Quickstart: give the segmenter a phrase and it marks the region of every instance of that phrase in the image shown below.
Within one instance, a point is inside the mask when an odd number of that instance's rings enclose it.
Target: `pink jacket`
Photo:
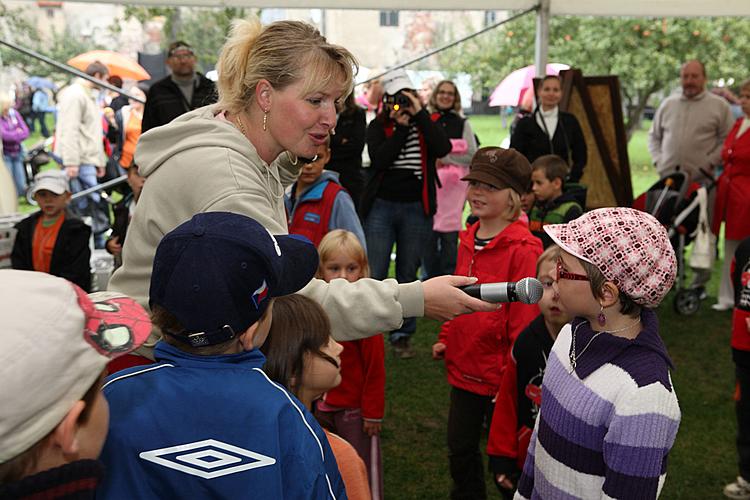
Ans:
[[[462,229],[461,222],[466,196],[467,183],[461,180],[468,172],[468,166],[449,164],[444,164],[437,168],[437,174],[441,184],[436,193],[437,210],[433,218],[433,230],[440,232],[456,232]],[[452,145],[451,154],[464,154],[469,150],[465,139],[450,139]]]

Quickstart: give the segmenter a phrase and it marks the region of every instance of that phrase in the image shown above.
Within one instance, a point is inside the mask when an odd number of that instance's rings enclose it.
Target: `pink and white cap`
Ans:
[[[658,306],[671,288],[675,280],[677,265],[676,258],[666,230],[653,216],[639,210],[622,207],[593,210],[566,224],[547,225],[543,228],[556,244],[569,253],[596,266],[608,280],[613,282],[637,304],[651,308]]]
[[[100,292],[89,295],[71,282],[45,273],[2,269],[0,276],[0,366],[0,463],[4,463],[31,447],[56,427],[76,401],[80,400],[101,374],[111,360],[140,346],[148,337],[152,327],[148,315],[134,300],[114,292]]]

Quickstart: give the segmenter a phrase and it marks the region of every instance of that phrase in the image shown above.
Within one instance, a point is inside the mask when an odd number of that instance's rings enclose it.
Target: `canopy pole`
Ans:
[[[99,80],[71,66],[60,63],[44,55],[22,46],[21,46],[0,38],[0,45],[4,45],[12,49],[51,65],[58,69],[89,81],[100,87],[116,92],[128,98],[141,103],[146,103],[143,99],[129,94],[122,89],[114,86],[105,81]]]
[[[379,74],[371,77],[355,85],[361,85],[380,78],[386,74],[397,69],[403,68],[417,62],[462,43],[505,24],[515,20],[533,11],[537,10],[540,6],[535,6],[515,14],[509,17],[469,35],[428,51],[411,59],[404,62],[387,68]]]
[[[535,43],[535,60],[536,76],[541,78],[546,75],[546,66],[548,62],[549,31],[550,9],[550,0],[539,0],[537,15]]]

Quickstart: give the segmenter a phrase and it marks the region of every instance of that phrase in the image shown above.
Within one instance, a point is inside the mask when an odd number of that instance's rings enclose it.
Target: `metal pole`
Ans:
[[[74,194],[72,194],[71,199],[74,200],[85,196],[89,194],[107,189],[114,186],[118,185],[127,181],[127,175],[122,175],[116,178],[78,192]]]
[[[391,71],[405,67],[466,41],[498,27],[502,25],[515,20],[531,12],[538,10],[540,6],[535,6],[505,19],[467,36],[449,43],[440,47],[431,50],[423,54],[399,64],[388,68],[381,73],[357,84],[361,85],[380,78]],[[550,1],[546,0],[548,6]]]
[[[60,63],[44,55],[27,48],[15,44],[0,38],[0,44],[4,45],[12,49],[20,52],[49,64],[61,70],[87,80],[99,86],[123,95],[128,98],[141,103],[146,103],[142,99],[131,95],[119,88],[112,85],[105,81],[99,80],[71,66]]]
[[[546,74],[546,67],[548,60],[549,32],[550,8],[550,0],[539,0],[537,15],[535,43],[535,64],[537,77],[544,77]]]

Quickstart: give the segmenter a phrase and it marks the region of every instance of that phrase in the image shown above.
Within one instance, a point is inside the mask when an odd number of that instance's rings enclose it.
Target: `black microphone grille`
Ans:
[[[528,277],[520,280],[516,283],[515,292],[519,302],[527,304],[535,304],[539,302],[543,294],[543,287],[541,282],[534,278]]]

